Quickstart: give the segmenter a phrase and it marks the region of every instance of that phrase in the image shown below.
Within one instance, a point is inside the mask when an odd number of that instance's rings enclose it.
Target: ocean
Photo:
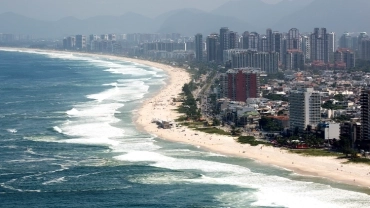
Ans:
[[[3,49],[0,54],[0,207],[172,207],[276,207],[280,208],[359,207],[368,207],[370,203],[369,191],[359,187],[344,185],[320,178],[302,176],[280,168],[264,165],[251,160],[226,156],[199,149],[193,146],[165,141],[137,129],[132,121],[138,108],[144,100],[160,90],[165,84],[167,75],[160,69],[133,63],[63,52],[44,52]]]

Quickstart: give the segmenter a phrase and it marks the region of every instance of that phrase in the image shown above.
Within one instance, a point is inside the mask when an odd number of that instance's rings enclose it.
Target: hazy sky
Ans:
[[[116,16],[121,15],[127,12],[133,12],[145,15],[146,16],[153,17],[172,10],[184,8],[194,8],[206,11],[210,11],[229,1],[234,1],[232,0],[0,0],[0,13],[11,12],[43,20],[57,20],[67,16],[73,16],[81,19],[98,15],[114,15]],[[282,0],[261,0],[267,3],[275,3]],[[311,0],[294,0],[297,1],[313,1]],[[243,0],[246,1],[258,1],[256,0]]]

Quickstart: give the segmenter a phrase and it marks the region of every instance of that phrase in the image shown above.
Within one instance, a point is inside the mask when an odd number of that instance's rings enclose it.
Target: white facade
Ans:
[[[340,138],[340,124],[336,123],[329,123],[328,126],[328,128],[325,128],[325,140],[331,139],[335,139],[339,140]]]
[[[321,117],[321,97],[319,92],[313,90],[313,88],[307,88],[291,91],[289,99],[290,105],[289,109],[290,119],[290,127],[293,131],[297,126],[299,130],[305,130],[309,124],[314,128],[320,123]]]

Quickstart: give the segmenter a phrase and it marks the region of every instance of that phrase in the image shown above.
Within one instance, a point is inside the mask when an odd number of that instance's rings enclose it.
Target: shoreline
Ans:
[[[231,136],[227,136],[203,133],[192,130],[185,127],[169,129],[159,129],[156,124],[150,122],[155,118],[173,121],[181,115],[174,110],[178,107],[172,104],[172,98],[177,97],[181,93],[183,85],[191,80],[190,74],[183,69],[145,60],[129,58],[111,55],[73,52],[71,51],[66,52],[62,51],[37,49],[0,47],[0,49],[19,51],[31,51],[64,53],[105,58],[121,61],[126,61],[157,68],[162,70],[167,74],[166,83],[160,90],[144,100],[133,116],[133,121],[139,131],[143,131],[156,136],[161,139],[176,142],[189,144],[213,152],[235,157],[251,159],[260,163],[280,167],[304,176],[325,178],[331,181],[370,189],[370,166],[363,164],[343,164],[346,160],[333,157],[318,157],[306,156],[290,153],[283,149],[265,146],[260,146],[254,147],[237,143]]]

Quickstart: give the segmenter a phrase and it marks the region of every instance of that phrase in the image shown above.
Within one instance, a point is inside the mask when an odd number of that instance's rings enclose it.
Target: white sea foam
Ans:
[[[115,159],[124,161],[135,162],[144,162],[142,161],[149,162],[159,162],[157,161],[168,162],[175,161],[175,159],[170,157],[165,156],[154,152],[142,151],[134,151],[127,154],[119,156],[114,157]]]
[[[17,129],[8,129],[6,130],[10,133],[13,133],[14,134],[18,132]]]
[[[251,170],[245,167],[224,163],[193,159],[184,159],[167,156],[157,152],[134,151],[114,158],[120,160],[134,162],[151,162],[152,166],[174,170],[198,170],[204,173],[202,177],[191,179],[184,177],[168,176],[165,174],[154,177],[145,176],[134,179],[138,182],[146,184],[160,184],[166,181],[166,184],[185,183],[197,183],[223,185],[231,185],[243,188],[247,188],[247,190],[238,192],[239,197],[232,197],[228,198],[228,193],[221,193],[218,198],[227,205],[234,207],[260,206],[275,207],[360,207],[370,203],[370,198],[368,195],[345,190],[337,189],[330,186],[311,182],[296,181],[281,177],[251,172]],[[247,195],[251,195],[248,200],[243,196]],[[187,151],[189,155],[192,155],[192,151]],[[256,190],[251,193],[251,189]]]
[[[55,184],[62,183],[66,181],[65,178],[66,177],[59,177],[61,178],[56,178],[45,182],[43,183],[42,184],[42,185],[46,185]]]
[[[53,128],[56,132],[61,133],[63,132],[62,129],[61,130],[58,126],[54,126]]]

